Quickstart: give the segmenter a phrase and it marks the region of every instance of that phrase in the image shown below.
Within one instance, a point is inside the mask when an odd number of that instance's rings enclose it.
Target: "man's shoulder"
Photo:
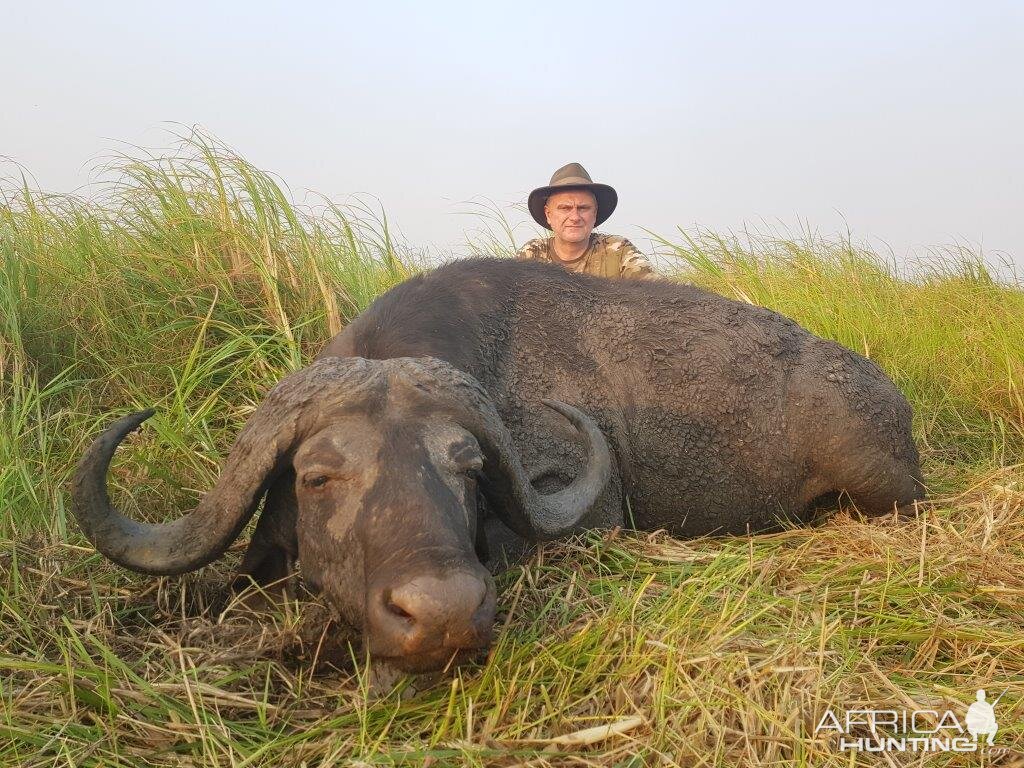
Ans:
[[[548,248],[550,238],[535,238],[525,243],[516,253],[516,259],[548,260]]]
[[[619,276],[641,279],[658,279],[657,274],[648,258],[630,241],[622,236],[599,233],[594,233],[595,238],[592,243],[595,252],[602,253],[604,257],[616,259],[619,267]]]
[[[618,235],[595,232],[592,235],[592,247],[610,251],[618,251],[626,249],[636,250],[635,246],[626,238]]]

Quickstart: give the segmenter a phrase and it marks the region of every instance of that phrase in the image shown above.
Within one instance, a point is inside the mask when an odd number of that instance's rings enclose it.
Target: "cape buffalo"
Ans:
[[[478,259],[455,262],[410,279],[381,296],[329,343],[314,363],[276,384],[239,434],[216,484],[188,516],[157,526],[131,521],[110,506],[105,477],[115,447],[152,412],[135,413],[114,423],[86,451],[73,484],[74,511],[86,535],[103,554],[127,568],[151,574],[177,574],[219,558],[267,498],[240,571],[262,585],[288,577],[297,558],[306,584],[322,590],[347,621],[362,631],[369,652],[406,671],[435,670],[460,653],[488,645],[496,607],[493,582],[487,567],[511,550],[587,527],[627,525],[685,536],[762,531],[786,521],[806,521],[822,503],[844,491],[867,515],[886,513],[924,497],[908,402],[876,364],[770,311],[679,283],[612,280],[579,275],[542,263]]]

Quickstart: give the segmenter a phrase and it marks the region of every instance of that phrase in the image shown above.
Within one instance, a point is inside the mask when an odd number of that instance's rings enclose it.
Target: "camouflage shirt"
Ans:
[[[628,240],[623,237],[593,232],[587,249],[582,256],[571,262],[564,262],[557,257],[554,250],[553,237],[533,239],[526,243],[516,254],[516,259],[529,259],[549,262],[560,265],[572,272],[608,277],[618,277],[640,279],[659,279],[649,260]]]

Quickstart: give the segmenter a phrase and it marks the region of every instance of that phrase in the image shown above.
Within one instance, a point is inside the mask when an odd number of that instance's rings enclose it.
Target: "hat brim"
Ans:
[[[593,183],[581,184],[552,185],[538,188],[531,192],[528,198],[528,208],[531,215],[536,222],[543,227],[550,230],[544,211],[545,202],[554,193],[585,189],[595,195],[597,207],[596,227],[609,218],[617,205],[617,193],[614,188],[605,184]]]

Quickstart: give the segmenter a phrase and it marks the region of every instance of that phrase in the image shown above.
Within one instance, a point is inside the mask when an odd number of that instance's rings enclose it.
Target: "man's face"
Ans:
[[[567,243],[579,243],[588,239],[596,223],[597,211],[596,197],[590,192],[583,189],[556,193],[549,197],[545,205],[546,218],[557,239]]]

